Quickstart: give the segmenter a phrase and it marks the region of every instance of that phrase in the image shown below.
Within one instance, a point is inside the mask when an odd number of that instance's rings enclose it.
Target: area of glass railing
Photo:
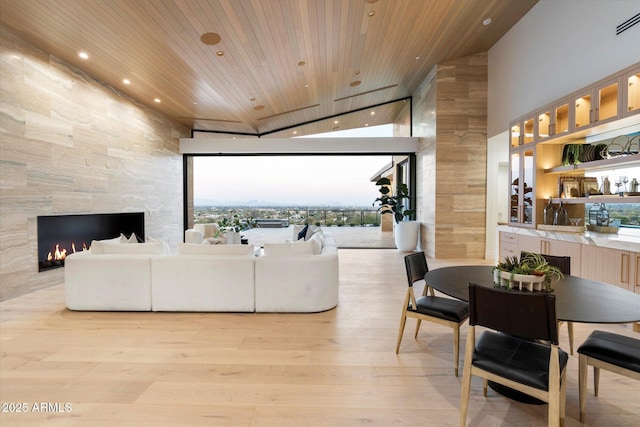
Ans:
[[[367,209],[359,207],[352,207],[348,208],[342,207],[313,208],[291,207],[250,207],[244,206],[230,207],[196,206],[194,210],[194,223],[218,223],[225,218],[235,217],[248,222],[253,226],[264,228],[274,228],[305,224],[330,227],[335,226],[341,227],[358,226],[379,226],[381,219],[380,212],[376,209]]]

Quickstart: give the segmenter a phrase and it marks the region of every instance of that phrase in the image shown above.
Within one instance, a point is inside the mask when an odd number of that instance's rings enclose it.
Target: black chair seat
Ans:
[[[416,307],[415,311],[409,304],[408,311],[416,312],[430,316],[437,317],[456,322],[460,322],[468,318],[469,314],[468,303],[447,298],[428,296],[424,296],[416,299]]]
[[[510,335],[485,331],[477,341],[472,361],[474,366],[505,378],[542,390],[548,390],[550,347],[533,341],[521,339]],[[568,354],[559,348],[559,362],[561,372],[565,367],[568,360]]]
[[[585,342],[578,348],[578,353],[633,371],[640,373],[640,340],[608,332],[596,330],[592,332]]]

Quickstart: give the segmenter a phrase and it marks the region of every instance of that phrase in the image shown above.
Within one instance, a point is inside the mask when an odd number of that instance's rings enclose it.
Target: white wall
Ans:
[[[507,130],[510,121],[640,61],[640,23],[616,37],[616,26],[640,12],[640,0],[541,0],[512,29],[489,50],[489,79],[488,138]]]
[[[509,156],[508,149],[502,149],[508,142],[509,133],[507,131],[487,140],[487,189],[486,212],[486,232],[485,259],[493,259],[497,261],[498,255],[497,233],[496,229],[498,223],[507,223],[508,219],[509,183],[508,178],[509,168],[508,164],[509,160]]]

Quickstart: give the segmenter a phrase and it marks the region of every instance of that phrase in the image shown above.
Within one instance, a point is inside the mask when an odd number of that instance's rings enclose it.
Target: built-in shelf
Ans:
[[[624,197],[614,196],[599,196],[595,196],[587,197],[563,198],[552,198],[552,203],[574,204],[599,203],[619,204],[634,203],[640,203],[640,196],[628,196]]]
[[[544,172],[548,174],[565,174],[574,172],[578,172],[590,170],[607,169],[613,167],[628,166],[632,166],[640,164],[640,154],[632,154],[634,155],[619,156],[608,159],[599,160],[572,165],[561,166],[545,169]]]

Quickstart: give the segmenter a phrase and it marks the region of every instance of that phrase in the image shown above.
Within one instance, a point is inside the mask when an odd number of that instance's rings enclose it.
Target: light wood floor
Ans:
[[[401,307],[406,285],[402,254],[394,250],[340,250],[340,301],[337,309],[317,314],[119,313],[73,312],[65,310],[62,284],[0,304],[1,335],[0,398],[3,404],[26,402],[29,413],[0,413],[1,426],[292,426],[457,426],[459,421],[460,379],[453,375],[451,330],[424,322],[417,340],[413,339],[414,321],[409,318],[399,356],[394,353]],[[638,426],[640,422],[640,382],[602,371],[599,397],[595,398],[590,384],[586,426]],[[490,390],[487,399],[482,396],[481,381],[473,379],[468,425],[546,426],[546,407],[515,403]],[[571,356],[568,370],[567,426],[578,426],[577,357]],[[576,343],[580,344],[595,327],[637,337],[627,325],[575,325]],[[42,402],[70,406],[71,412],[32,412],[34,403]],[[561,346],[568,348],[566,328],[561,330]],[[468,327],[464,326],[461,338],[461,359]],[[431,268],[452,264],[430,260]]]

